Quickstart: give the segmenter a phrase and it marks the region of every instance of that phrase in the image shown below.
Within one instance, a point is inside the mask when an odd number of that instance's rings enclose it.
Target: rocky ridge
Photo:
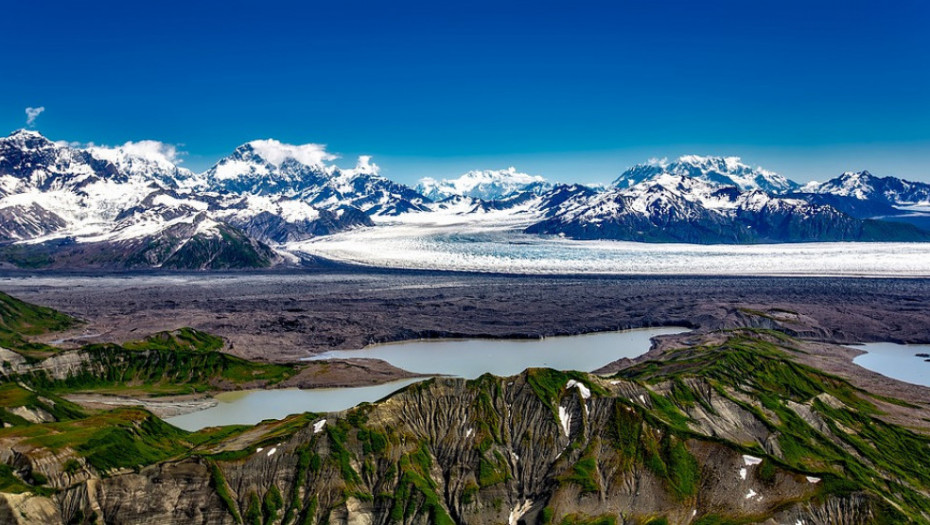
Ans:
[[[512,378],[484,376],[476,380],[435,379],[409,387],[384,400],[337,414],[305,414],[248,428],[210,429],[191,435],[166,426],[142,410],[126,409],[102,413],[116,429],[108,436],[139,454],[117,454],[98,439],[53,445],[29,432],[34,425],[19,424],[0,432],[0,459],[10,470],[0,505],[0,516],[22,523],[85,523],[97,518],[106,522],[215,523],[811,523],[930,522],[926,456],[919,451],[930,444],[928,437],[884,420],[883,413],[893,409],[922,415],[925,408],[858,390],[845,381],[797,362],[810,348],[777,332],[740,329],[693,337],[687,346],[673,346],[658,359],[641,362],[608,377],[535,368]],[[70,430],[89,416],[60,413],[61,423],[44,423],[46,429],[61,440],[76,439]],[[43,404],[68,405],[48,395]],[[15,480],[22,489],[9,490]]]

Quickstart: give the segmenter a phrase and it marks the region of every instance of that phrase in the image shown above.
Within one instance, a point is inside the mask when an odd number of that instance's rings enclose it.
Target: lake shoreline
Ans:
[[[336,412],[353,407],[359,402],[372,402],[410,384],[435,377],[459,377],[470,380],[485,374],[507,377],[518,375],[528,368],[548,368],[589,372],[620,355],[638,355],[648,353],[655,338],[689,331],[685,327],[651,328],[535,340],[471,340],[409,341],[403,344],[380,345],[360,350],[341,352],[340,359],[346,354],[363,354],[381,349],[390,351],[390,356],[378,354],[377,360],[359,356],[353,362],[375,361],[408,373],[408,377],[366,386],[342,388],[294,388],[287,380],[270,388],[213,393],[215,405],[167,419],[168,423],[180,426],[186,430],[197,430],[202,427],[232,424],[253,424],[268,418],[284,417],[293,413],[310,412]],[[405,362],[415,365],[419,361],[432,372],[411,372]],[[327,364],[331,361],[318,359],[310,362]],[[184,417],[198,411],[199,417]],[[238,413],[232,405],[242,406]],[[402,359],[405,363],[397,363],[394,359]],[[281,405],[294,408],[282,410]]]

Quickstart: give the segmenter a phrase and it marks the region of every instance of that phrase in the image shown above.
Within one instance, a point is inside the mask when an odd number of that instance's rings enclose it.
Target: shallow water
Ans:
[[[195,431],[206,427],[239,424],[251,425],[267,419],[281,419],[291,414],[307,412],[331,412],[344,410],[365,402],[376,401],[408,385],[423,379],[408,379],[369,387],[321,389],[281,389],[227,392],[215,396],[219,405],[205,410],[166,419],[168,423],[186,430]]]
[[[687,329],[666,327],[530,340],[465,340],[415,341],[373,346],[362,350],[332,352],[320,355],[316,359],[341,358],[378,358],[404,369],[418,373],[450,375],[474,379],[484,373],[506,376],[513,375],[531,367],[545,367],[567,370],[592,371],[623,357],[636,357],[649,350],[651,337],[683,332]],[[192,431],[211,426],[239,424],[254,424],[267,419],[280,419],[290,414],[306,412],[332,412],[344,410],[365,402],[374,402],[420,379],[410,379],[369,387],[322,389],[285,389],[232,392],[216,395],[218,405],[209,409],[167,419],[173,425]]]
[[[515,375],[530,367],[543,367],[565,370],[592,371],[623,357],[632,358],[644,353],[650,348],[650,339],[655,336],[681,333],[687,329],[674,327],[664,327],[528,340],[486,340],[478,339],[456,340],[430,340],[374,345],[362,350],[334,351],[315,356],[307,360],[359,358],[381,359],[405,370],[426,374],[440,374],[474,379],[485,373],[501,376]]]
[[[930,345],[904,345],[885,342],[879,343],[868,343],[853,347],[868,352],[855,358],[853,362],[862,367],[891,378],[910,383],[930,387],[930,362],[926,362],[925,358],[914,355],[920,353],[930,354]]]

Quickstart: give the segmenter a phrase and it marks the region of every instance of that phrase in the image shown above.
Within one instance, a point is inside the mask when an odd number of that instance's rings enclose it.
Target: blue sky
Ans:
[[[529,2],[343,2],[11,2],[4,6],[0,27],[6,45],[0,73],[0,131],[24,127],[26,107],[46,107],[33,126],[53,139],[110,144],[150,138],[183,146],[186,166],[201,170],[245,141],[271,137],[290,143],[324,142],[350,166],[357,154],[371,154],[387,176],[409,183],[423,176],[454,176],[469,169],[515,167],[560,181],[609,181],[627,166],[654,157],[674,157],[685,153],[737,155],[797,180],[824,179],[854,168],[930,182],[930,2],[701,1]]]

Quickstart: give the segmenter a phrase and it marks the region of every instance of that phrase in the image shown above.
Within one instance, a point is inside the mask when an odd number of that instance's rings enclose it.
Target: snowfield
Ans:
[[[579,241],[556,237],[527,235],[515,229],[495,228],[489,223],[458,224],[449,216],[445,222],[432,215],[430,222],[401,221],[288,244],[283,247],[292,253],[312,255],[342,262],[374,267],[532,274],[660,274],[846,276],[930,277],[930,243],[815,243],[748,245],[715,245],[663,244],[610,241]],[[425,218],[426,214],[409,214]]]

